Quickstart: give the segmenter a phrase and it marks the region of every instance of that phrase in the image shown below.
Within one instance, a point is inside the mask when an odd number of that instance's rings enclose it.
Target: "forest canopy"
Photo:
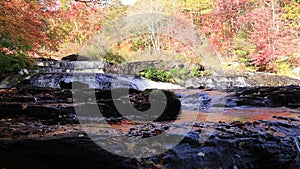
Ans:
[[[28,66],[32,63],[31,58],[40,57],[60,58],[67,55],[84,51],[91,43],[95,42],[95,38],[103,30],[111,27],[116,20],[149,13],[164,15],[184,23],[189,23],[193,25],[195,30],[214,48],[223,61],[241,63],[245,69],[250,69],[262,71],[279,72],[283,69],[293,69],[300,60],[300,14],[300,0],[294,0],[173,0],[139,0],[132,6],[123,5],[120,0],[42,0],[38,1],[28,0],[8,0],[0,2],[0,72],[7,72],[16,71]],[[87,49],[84,54],[119,62],[145,59],[149,60],[159,58],[168,59],[181,59],[199,63],[204,61],[199,57],[193,45],[202,45],[198,43],[191,43],[178,40],[179,35],[185,36],[185,24],[174,26],[173,22],[161,19],[163,27],[159,29],[153,29],[149,32],[137,33],[122,39],[103,50],[96,47]],[[141,25],[151,24],[147,20],[134,17],[130,25],[137,28]],[[158,52],[159,56],[153,57],[152,53]],[[144,24],[140,24],[143,20]]]

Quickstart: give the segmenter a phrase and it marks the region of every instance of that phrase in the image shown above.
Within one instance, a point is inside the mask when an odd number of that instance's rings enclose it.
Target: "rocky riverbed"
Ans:
[[[227,91],[187,90],[173,90],[181,102],[181,110],[171,109],[178,118],[177,128],[191,127],[188,133],[178,132],[173,135],[184,135],[184,139],[177,145],[164,153],[148,158],[134,159],[117,156],[101,148],[87,135],[85,125],[97,129],[97,135],[104,140],[110,135],[110,139],[114,140],[115,132],[127,137],[136,139],[154,137],[167,131],[174,126],[173,121],[166,120],[149,123],[138,123],[116,116],[109,116],[98,119],[90,118],[88,123],[79,124],[74,108],[71,89],[31,88],[16,88],[1,90],[0,151],[1,160],[0,164],[1,168],[221,168],[299,168],[300,164],[297,160],[297,150],[293,138],[300,134],[300,113],[298,107],[292,102],[299,98],[296,94],[292,96],[286,91],[299,91],[298,87],[288,86],[290,87],[239,89]],[[281,104],[265,105],[249,104],[243,99],[250,98],[259,99],[276,99],[278,93],[282,96],[284,90],[289,100]],[[148,107],[148,96],[134,90],[136,93],[130,95],[132,104],[141,109]],[[125,144],[121,141],[113,141],[112,149],[121,149],[125,147],[134,150],[137,145],[133,144]],[[204,97],[210,106],[206,109],[201,108],[204,104],[197,104],[189,105],[192,101],[200,102],[199,97],[204,93],[208,94]],[[100,120],[107,121],[112,129],[101,128]],[[105,100],[106,91],[99,90],[96,95]],[[165,147],[169,145],[162,145],[157,141],[157,146]],[[261,97],[254,96],[259,92]],[[208,116],[217,117],[219,118],[208,118]],[[263,108],[258,106],[271,106]],[[224,105],[219,104],[224,100]],[[111,112],[116,111],[111,107]],[[104,102],[98,102],[103,106]]]

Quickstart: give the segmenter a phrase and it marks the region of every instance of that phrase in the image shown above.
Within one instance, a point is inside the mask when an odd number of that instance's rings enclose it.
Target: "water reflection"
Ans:
[[[285,108],[277,108],[261,107],[257,108],[247,107],[241,107],[239,108],[225,109],[224,108],[222,113],[213,113],[214,116],[221,116],[220,120],[215,121],[207,120],[208,113],[206,112],[192,111],[186,111],[184,112],[184,116],[180,116],[179,119],[185,121],[192,120],[191,117],[193,117],[196,112],[198,116],[196,121],[201,122],[220,122],[218,121],[227,122],[239,121],[244,122],[253,122],[259,120],[265,120],[274,121],[279,120],[273,117],[275,116],[279,116],[293,118],[299,118],[300,114],[300,112],[296,110]]]

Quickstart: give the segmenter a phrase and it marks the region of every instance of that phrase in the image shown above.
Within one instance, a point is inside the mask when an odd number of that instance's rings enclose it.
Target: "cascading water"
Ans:
[[[57,72],[55,73],[62,72],[81,72],[100,73],[104,73],[105,68],[107,64],[107,62],[99,60],[100,61],[66,61],[62,60],[58,61],[54,61],[50,60],[52,61],[38,61],[37,65],[41,67],[39,70],[40,73],[46,73]]]
[[[181,89],[181,86],[168,83],[156,82],[146,79],[142,77],[138,77],[130,75],[110,74],[105,74],[104,71],[108,63],[104,61],[67,61],[63,60],[59,61],[53,61],[39,61],[38,64],[41,67],[38,74],[31,78],[30,85],[38,87],[42,87],[61,88],[60,84],[65,83],[70,83],[77,82],[88,85],[89,88],[103,89],[118,88],[131,88],[135,89],[142,90],[153,88],[160,89]]]
[[[141,90],[149,89],[153,88],[160,89],[180,89],[183,87],[168,83],[156,82],[146,79],[142,77],[137,77],[129,75],[106,74],[100,73],[57,73],[41,73],[35,75],[31,80],[31,85],[37,87],[42,87],[61,88],[60,84],[61,82],[68,83],[79,82],[87,85],[91,88],[101,89],[118,88],[131,88]]]

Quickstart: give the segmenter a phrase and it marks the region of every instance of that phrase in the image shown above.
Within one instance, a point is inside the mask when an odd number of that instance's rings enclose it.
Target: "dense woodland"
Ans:
[[[118,0],[6,0],[0,2],[0,72],[13,72],[32,65],[34,57],[60,58],[73,53],[81,53],[87,56],[100,58],[116,62],[158,59],[179,59],[201,64],[203,58],[199,57],[193,47],[203,43],[196,43],[197,39],[186,38],[178,39],[178,35],[185,36],[185,32],[189,32],[187,22],[191,24],[196,31],[200,33],[225,62],[240,62],[240,67],[244,69],[282,73],[296,68],[300,61],[300,0],[171,0],[139,0],[132,6],[124,5]],[[139,31],[111,43],[101,50],[91,43],[105,44],[104,40],[95,42],[100,32],[111,27],[114,22],[125,17],[132,19],[128,22],[130,26],[124,25],[119,28],[132,30],[137,27]],[[157,17],[155,18],[161,20],[156,23],[162,23],[159,29],[152,29],[148,32],[141,31],[144,27],[140,26],[142,21],[151,21],[143,16],[148,13],[160,14],[172,18],[167,20]]]

